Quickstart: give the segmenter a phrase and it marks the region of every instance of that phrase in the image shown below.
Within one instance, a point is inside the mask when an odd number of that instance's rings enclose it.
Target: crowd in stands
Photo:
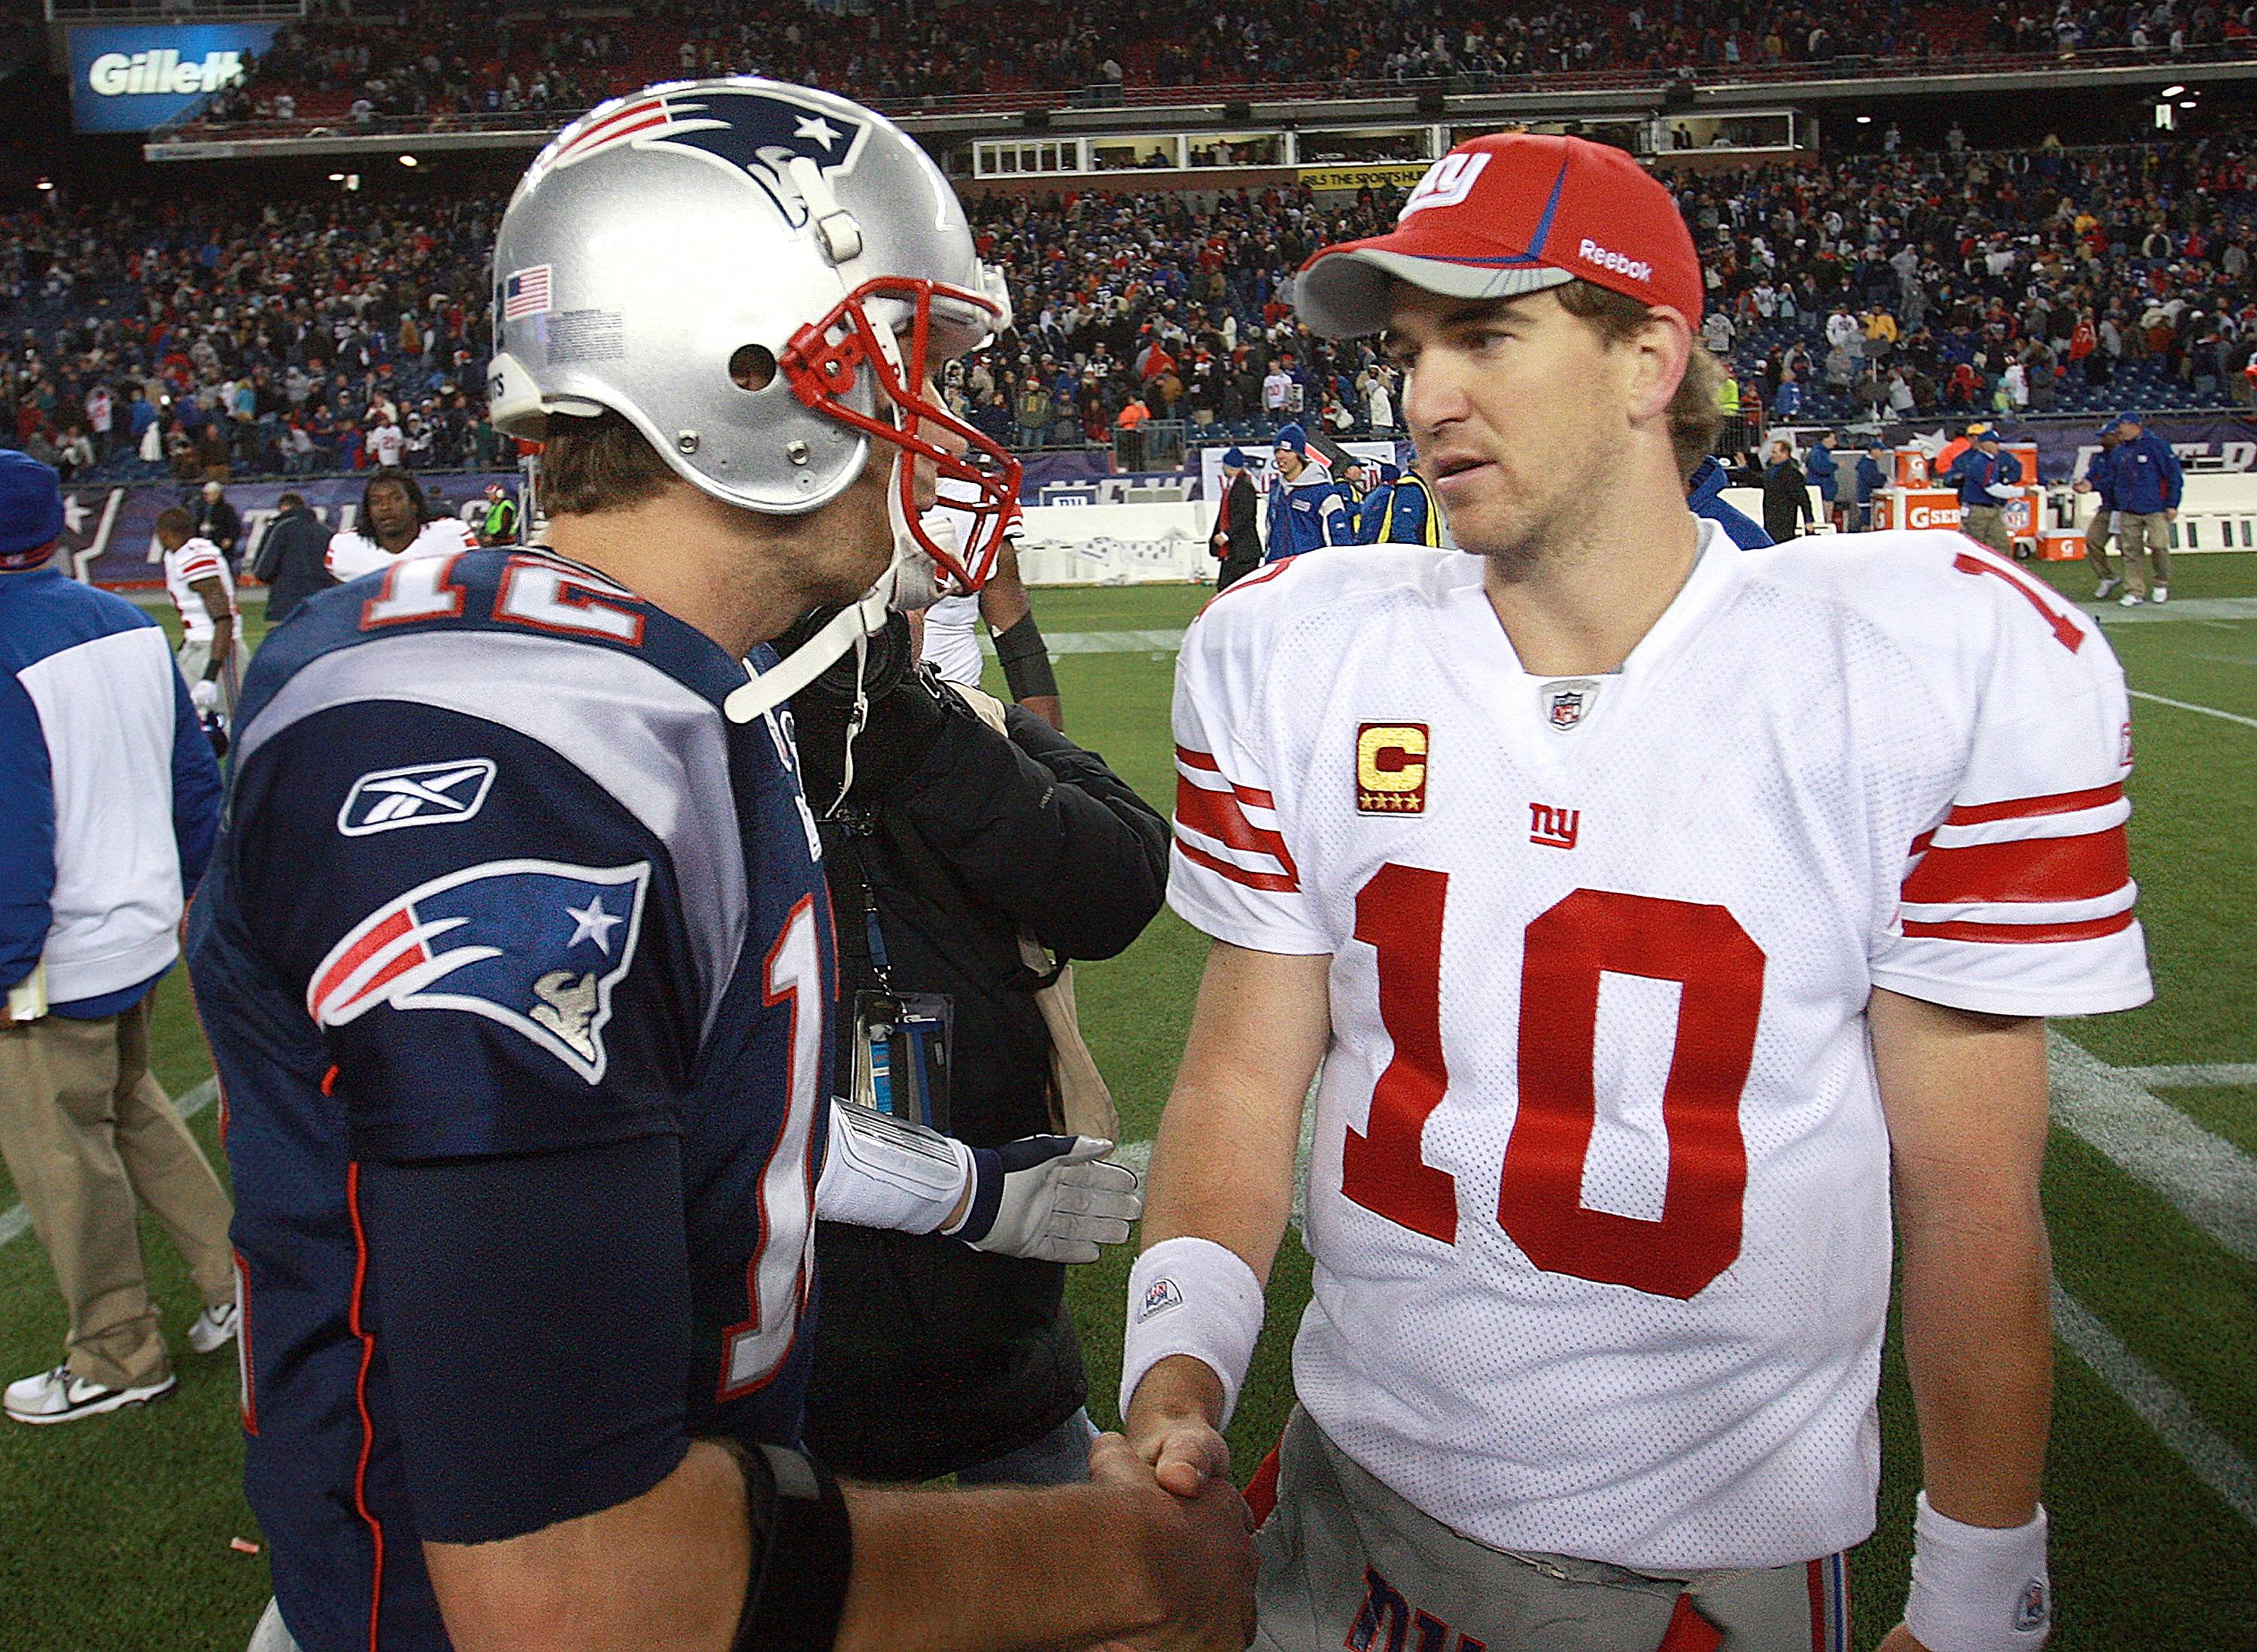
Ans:
[[[2081,151],[1900,152],[1681,177],[1676,184],[1711,283],[1702,340],[1732,366],[1742,406],[1781,425],[2227,405],[2249,394],[2243,371],[2257,344],[2256,134]],[[478,375],[488,351],[486,253],[500,202],[492,198],[382,204],[347,196],[316,203],[111,205],[0,218],[0,324],[16,342],[0,369],[0,435],[81,476],[287,475],[357,469],[395,450],[414,468],[485,466],[507,450],[482,417]],[[1321,342],[1299,330],[1288,301],[1288,276],[1316,246],[1380,229],[1398,204],[1386,191],[1331,204],[1291,189],[1209,194],[1088,193],[974,200],[970,209],[982,251],[1008,272],[1019,320],[993,347],[952,368],[945,389],[965,415],[1022,448],[1097,444],[1145,420],[1185,420],[1196,438],[1253,439],[1291,420],[1345,435],[1401,430],[1402,384],[1366,344]]]
[[[2126,48],[2175,54],[2232,46],[2257,36],[2257,5],[2223,0],[1983,0],[1972,6],[1875,0],[1560,0],[1472,10],[1429,0],[1374,7],[1349,0],[1246,0],[1223,10],[1198,0],[1135,0],[1101,6],[1085,0],[874,0],[837,9],[790,0],[695,0],[619,17],[524,18],[502,0],[398,0],[397,8],[315,9],[301,25],[281,32],[249,81],[216,99],[206,119],[421,120],[436,124],[478,116],[575,110],[661,77],[754,71],[826,85],[882,108],[911,108],[934,97],[1123,86],[1325,85],[1446,79],[1473,88],[1516,77],[1587,71],[1695,72],[1713,80],[1757,67],[1848,60],[1914,60],[1976,49],[2058,56]]]

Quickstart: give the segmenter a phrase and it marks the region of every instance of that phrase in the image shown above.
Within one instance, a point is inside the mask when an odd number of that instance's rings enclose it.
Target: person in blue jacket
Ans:
[[[1873,503],[1878,495],[1889,485],[1889,469],[1886,448],[1877,443],[1869,448],[1857,460],[1856,468],[1857,531],[1870,531],[1872,525]]]
[[[1277,472],[1270,487],[1265,534],[1265,562],[1275,562],[1319,547],[1355,543],[1355,536],[1345,489],[1309,459],[1307,435],[1298,424],[1288,424],[1276,436],[1273,462]]]
[[[2117,421],[2122,440],[2112,457],[2111,473],[2126,590],[2118,601],[2127,608],[2146,600],[2160,604],[2169,600],[2170,525],[2176,519],[2183,487],[2183,468],[2169,445],[2144,429],[2136,413],[2125,413]]]
[[[65,1424],[165,1398],[178,1386],[145,1266],[139,1231],[143,1206],[158,1218],[185,1260],[204,1306],[187,1334],[197,1352],[213,1352],[235,1336],[239,1321],[228,1195],[149,1066],[149,997],[180,955],[178,928],[217,835],[221,778],[162,630],[131,603],[74,581],[53,564],[66,519],[57,472],[18,451],[0,451],[0,1156],[47,1253],[67,1314],[61,1362],[9,1384],[0,1400],[10,1420],[37,1425]]]
[[[1730,470],[1715,455],[1703,455],[1687,481],[1687,502],[1695,515],[1716,522],[1738,549],[1751,550],[1772,546],[1774,541],[1760,525],[1723,499],[1723,491],[1733,482]]]
[[[1363,498],[1358,512],[1356,539],[1359,543],[1405,543],[1434,546],[1440,545],[1440,521],[1426,483],[1415,473],[1383,462],[1376,466],[1380,482]]]
[[[2111,419],[2098,432],[2101,448],[2089,461],[2084,475],[2072,483],[2075,492],[2097,494],[2097,508],[2085,530],[2086,559],[2098,575],[2093,600],[2105,600],[2121,587],[2123,581],[2108,557],[2108,545],[2117,533],[2117,505],[2114,484],[2114,456],[2122,441],[2120,422]]]
[[[1836,455],[1836,434],[1828,429],[1804,453],[1804,466],[1808,483],[1817,489],[1820,497],[1826,504],[1829,519],[1837,532],[1845,530],[1837,502],[1839,468]]]
[[[1996,430],[1987,430],[1978,436],[1976,444],[1954,459],[1946,477],[1957,489],[1961,511],[1960,531],[1968,537],[2012,561],[2014,550],[2005,524],[2004,505],[2013,491],[2010,482],[2020,476],[2018,468],[2003,455]]]

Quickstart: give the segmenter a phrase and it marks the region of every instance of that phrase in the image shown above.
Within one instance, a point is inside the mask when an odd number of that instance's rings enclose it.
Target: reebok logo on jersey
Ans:
[[[383,1004],[401,1010],[449,1009],[475,1014],[516,1031],[555,1056],[591,1085],[601,1080],[608,1061],[602,1032],[610,1019],[612,992],[633,962],[650,868],[648,861],[602,869],[519,858],[478,865],[427,882],[371,914],[338,942],[312,976],[306,999],[308,1014],[321,1027],[343,1026]]]
[[[339,811],[336,826],[343,836],[364,836],[408,827],[445,824],[466,821],[479,813],[497,772],[495,762],[484,758],[423,764],[364,773],[353,782]]]
[[[1426,790],[1429,738],[1428,725],[1422,724],[1364,724],[1359,727],[1356,743],[1357,810],[1362,814],[1423,814]]]
[[[1603,247],[1586,237],[1579,244],[1578,257],[1588,263],[1613,271],[1636,280],[1649,281],[1652,279],[1652,266],[1649,262],[1639,260]]]

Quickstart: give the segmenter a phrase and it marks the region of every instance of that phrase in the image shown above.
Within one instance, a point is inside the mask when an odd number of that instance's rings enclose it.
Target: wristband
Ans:
[[[1224,1388],[1220,1425],[1228,1426],[1262,1326],[1264,1307],[1263,1292],[1250,1267],[1229,1247],[1202,1238],[1178,1236],[1155,1244],[1138,1259],[1130,1275],[1120,1408],[1124,1417],[1143,1377],[1161,1359],[1181,1353],[1199,1359],[1214,1372]]]
[[[1911,1586],[1904,1616],[1906,1627],[1930,1652],[2030,1652],[2044,1644],[2050,1629],[2050,1592],[2047,1564],[2048,1516],[2041,1505],[2029,1523],[2012,1528],[1977,1528],[1936,1512],[1923,1490],[1917,1497]]]
[[[747,1518],[754,1545],[746,1597],[731,1652],[832,1652],[852,1571],[853,1527],[834,1479],[812,1459],[784,1448],[765,1444],[741,1449],[739,1457],[746,1475]]]
[[[1057,695],[1058,688],[1050,653],[1031,611],[1005,631],[996,633],[993,641],[1012,697],[1015,700]]]

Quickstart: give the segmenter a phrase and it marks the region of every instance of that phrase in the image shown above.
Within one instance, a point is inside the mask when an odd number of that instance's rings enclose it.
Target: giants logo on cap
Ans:
[[[1468,196],[1490,158],[1487,152],[1454,151],[1438,159],[1424,176],[1397,215],[1399,223],[1423,208],[1461,205]]]

